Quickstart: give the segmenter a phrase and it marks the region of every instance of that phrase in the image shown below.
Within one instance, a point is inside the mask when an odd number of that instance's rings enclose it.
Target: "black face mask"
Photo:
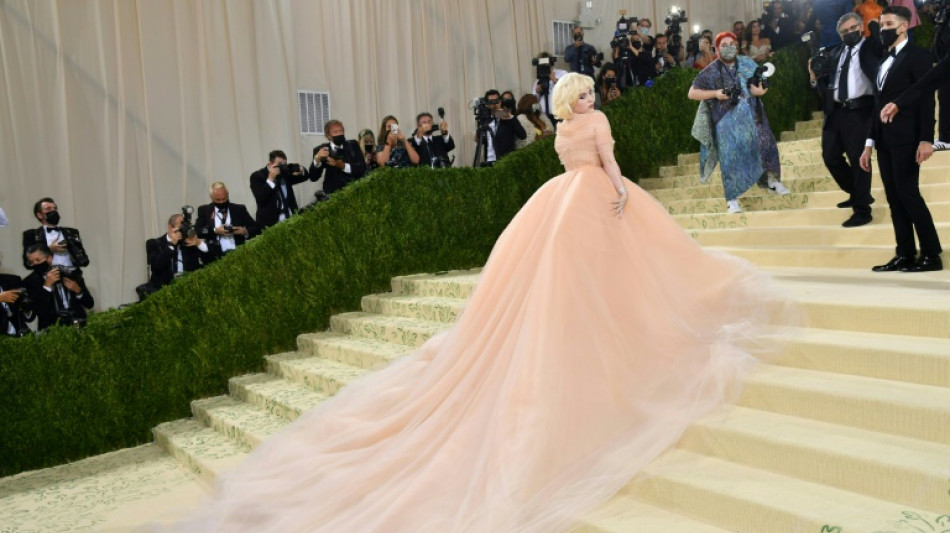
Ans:
[[[639,41],[634,41],[630,44],[634,47],[633,48],[638,50],[642,48],[642,43]]]
[[[57,226],[60,221],[60,216],[58,211],[52,211],[47,213],[46,214],[46,220],[48,225],[53,226]]]
[[[229,207],[229,202],[227,199],[226,201],[219,203],[215,203],[214,206],[219,210],[226,211]]]
[[[38,264],[31,267],[33,271],[41,275],[46,273],[50,268],[49,263],[45,261],[42,263]]]
[[[581,34],[574,34],[573,38],[575,42],[576,41],[583,41],[583,35]]]
[[[881,41],[885,48],[890,48],[896,41],[898,37],[896,28],[889,29],[884,29],[880,30],[880,35]]]
[[[340,146],[344,145],[345,141],[346,140],[344,135],[338,135],[331,138],[332,141],[335,145]]]
[[[375,148],[372,144],[366,144],[365,146],[364,144],[364,148],[367,153],[374,152]]]
[[[846,46],[852,47],[856,45],[861,41],[862,37],[862,30],[855,30],[857,31],[850,32],[844,35],[842,38],[843,41]]]

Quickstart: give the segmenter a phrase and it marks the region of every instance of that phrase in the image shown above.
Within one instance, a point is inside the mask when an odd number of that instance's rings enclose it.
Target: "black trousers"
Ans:
[[[865,140],[874,108],[870,106],[866,108],[854,110],[836,107],[831,113],[826,115],[822,133],[822,157],[825,165],[840,188],[850,195],[854,213],[871,216],[871,173],[863,171],[859,164],[860,157],[864,149]]]
[[[919,179],[920,167],[915,161],[917,144],[890,147],[885,143],[879,143],[877,147],[877,159],[889,206],[897,244],[896,256],[916,256],[915,231],[920,243],[921,255],[930,256],[939,254],[942,250],[937,232],[930,211],[919,191]]]
[[[946,84],[938,89],[937,94],[939,103],[938,130],[938,140],[945,142],[950,142],[950,84]]]

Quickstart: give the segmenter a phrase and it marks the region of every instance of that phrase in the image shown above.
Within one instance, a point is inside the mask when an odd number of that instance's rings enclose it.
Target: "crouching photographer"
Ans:
[[[310,167],[310,180],[315,182],[323,178],[322,190],[324,194],[329,195],[341,189],[347,184],[360,178],[366,173],[366,160],[357,141],[346,139],[344,125],[338,120],[329,120],[324,127],[324,132],[329,142],[318,145],[313,150],[313,161]]]
[[[420,113],[417,117],[417,128],[409,142],[419,155],[419,166],[428,166],[434,168],[445,168],[453,166],[448,153],[455,149],[455,144],[448,132],[448,125],[444,120],[444,110],[441,106],[438,110],[440,118],[440,123],[438,129],[434,125],[433,116],[427,112]]]
[[[29,296],[32,301],[38,322],[38,331],[43,331],[54,324],[84,326],[87,315],[86,310],[94,308],[94,300],[87,288],[79,269],[60,265],[53,266],[51,250],[44,244],[37,244],[29,247],[26,253],[32,272],[24,281]]]
[[[32,305],[32,300],[24,287],[19,276],[6,274],[0,274],[0,336],[21,337],[31,332],[26,324],[35,318]]]

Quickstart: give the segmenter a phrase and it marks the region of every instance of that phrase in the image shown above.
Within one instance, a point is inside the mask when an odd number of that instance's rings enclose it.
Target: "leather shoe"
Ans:
[[[842,223],[842,227],[856,227],[868,224],[872,221],[872,217],[868,215],[854,213],[849,219]]]
[[[942,270],[942,262],[939,255],[933,256],[921,256],[919,260],[914,264],[905,266],[900,268],[900,271],[905,272],[917,272],[938,271]]]
[[[872,267],[872,271],[877,272],[887,272],[898,271],[905,267],[914,266],[917,264],[915,258],[912,256],[894,256],[888,263]]]
[[[849,199],[836,204],[837,209],[838,208],[850,208],[854,205],[852,200]],[[872,198],[869,202],[869,205],[874,203],[876,199]]]

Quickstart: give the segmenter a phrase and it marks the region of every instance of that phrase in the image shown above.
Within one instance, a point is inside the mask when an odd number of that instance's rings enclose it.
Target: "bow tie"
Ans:
[[[57,227],[52,227],[46,226],[48,227],[45,227],[47,233],[52,233],[57,232],[59,231]]]

